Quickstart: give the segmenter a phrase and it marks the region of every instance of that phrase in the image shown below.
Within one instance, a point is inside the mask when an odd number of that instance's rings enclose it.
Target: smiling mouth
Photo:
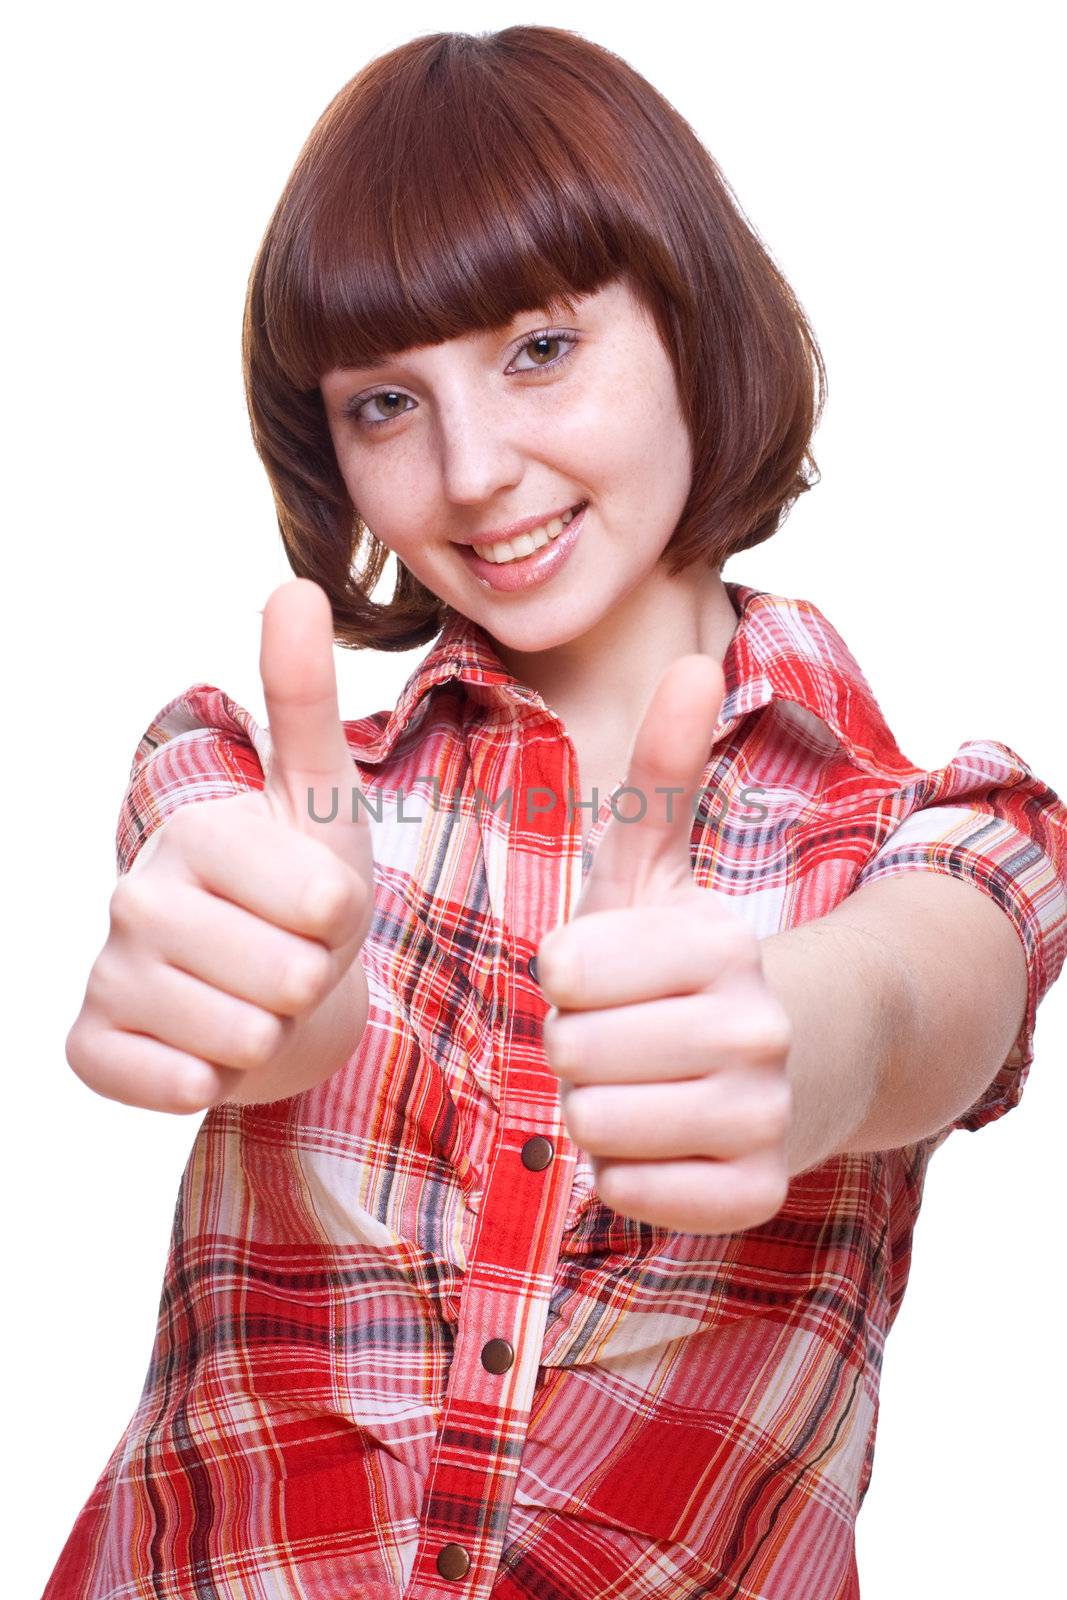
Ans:
[[[564,530],[588,502],[579,502],[561,515],[550,519],[529,532],[512,539],[471,545],[470,549],[483,560],[500,565],[521,560],[559,538]]]

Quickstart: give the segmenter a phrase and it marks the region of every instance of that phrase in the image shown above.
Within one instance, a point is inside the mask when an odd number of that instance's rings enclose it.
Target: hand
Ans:
[[[273,753],[263,791],[182,805],[160,825],[111,894],[109,936],[90,973],[82,1009],[67,1038],[67,1060],[77,1075],[99,1094],[145,1108],[188,1114],[228,1100],[243,1103],[281,1098],[320,1082],[349,1058],[366,1026],[367,982],[358,954],[372,920],[373,860],[365,806],[351,806],[357,775],[338,714],[330,605],[319,586],[301,578],[276,588],[263,611],[260,665]]]
[[[539,982],[551,1006],[543,1025],[547,1062],[561,1079],[562,1110],[571,1137],[590,1155],[600,1199],[622,1214],[671,1229],[697,1233],[731,1233],[768,1221],[781,1208],[789,1185],[785,1145],[793,1106],[786,1066],[791,1040],[789,1016],[764,983],[758,938],[726,898],[695,884],[690,871],[690,839],[694,799],[703,775],[724,692],[722,669],[708,657],[693,655],[674,661],[658,685],[635,741],[628,782],[639,793],[622,795],[598,847],[572,921],[546,933],[537,951]]]

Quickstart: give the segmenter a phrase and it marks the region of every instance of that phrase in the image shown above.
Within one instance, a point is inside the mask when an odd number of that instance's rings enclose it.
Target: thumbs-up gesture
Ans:
[[[365,1028],[368,1006],[367,980],[358,955],[372,919],[373,861],[366,807],[353,804],[356,772],[338,713],[330,603],[318,585],[300,578],[275,589],[263,611],[260,664],[273,750],[264,790],[181,806],[161,824],[112,892],[109,935],[90,974],[81,1011],[67,1038],[67,1060],[77,1075],[98,1093],[137,1106],[188,1114],[225,1101],[248,1103],[281,1099],[324,1080],[350,1057]]]
[[[691,655],[675,660],[658,684],[635,741],[627,786],[602,836],[572,921],[547,932],[537,951],[538,979],[551,1007],[543,1022],[545,1057],[560,1079],[563,1117],[575,1142],[590,1155],[599,1196],[609,1207],[648,1223],[693,1233],[732,1233],[769,1220],[783,1205],[789,1181],[785,1145],[793,1105],[785,1066],[792,1036],[788,1015],[764,983],[758,937],[724,898],[698,886],[691,877],[690,844],[694,796],[700,785],[724,693],[723,671],[710,657]]]

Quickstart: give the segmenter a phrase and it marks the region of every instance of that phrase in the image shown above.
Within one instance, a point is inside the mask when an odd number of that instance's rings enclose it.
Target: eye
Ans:
[[[560,355],[553,356],[542,348],[568,344],[574,347],[577,343],[577,337],[561,330],[546,330],[526,340],[516,353],[520,355],[529,350],[538,349],[539,353],[546,355],[548,359],[536,362],[533,367],[521,367],[516,370],[522,371],[541,370],[562,364],[573,352],[573,348]]]
[[[412,398],[399,391],[383,390],[363,398],[346,402],[344,409],[344,415],[354,417],[362,426],[374,428],[405,414],[399,403]],[[384,409],[385,415],[374,416],[365,414],[368,408],[379,405]]]
[[[354,419],[362,429],[371,430],[381,427],[404,415],[412,407],[402,404],[412,399],[402,391],[387,389],[346,401],[342,408],[343,415]],[[564,330],[547,329],[525,339],[518,347],[512,361],[528,350],[536,350],[547,359],[535,361],[533,365],[516,367],[509,363],[507,372],[526,373],[555,369],[570,359],[579,341],[579,336]],[[560,354],[552,354],[553,348],[563,344],[572,346]],[[374,415],[373,408],[380,408],[378,416]]]

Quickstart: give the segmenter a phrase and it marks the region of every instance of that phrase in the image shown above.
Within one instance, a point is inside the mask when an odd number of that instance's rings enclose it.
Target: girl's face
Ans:
[[[322,376],[320,385],[341,474],[362,519],[428,589],[514,651],[545,651],[589,633],[632,591],[651,577],[687,501],[692,473],[691,449],[670,358],[653,323],[622,279],[577,302],[574,316],[556,307],[523,314],[506,330],[470,334],[435,346],[413,348],[375,369],[338,368]],[[518,521],[547,526],[550,542],[515,561],[483,561],[471,548]],[[586,508],[561,530],[552,522],[583,502]]]

